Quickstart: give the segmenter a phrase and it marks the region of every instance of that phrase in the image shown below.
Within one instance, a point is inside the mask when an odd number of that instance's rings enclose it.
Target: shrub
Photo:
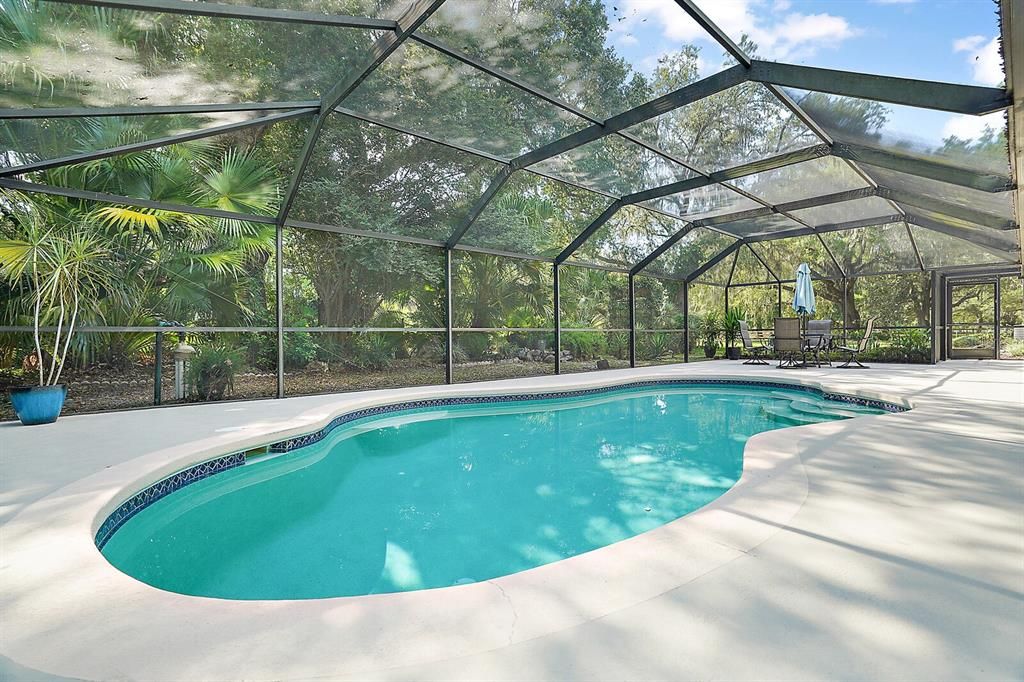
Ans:
[[[692,352],[703,344],[703,336],[705,325],[705,319],[703,315],[699,313],[691,313],[687,319],[689,332],[688,337],[689,351]]]
[[[389,338],[388,334],[371,332],[358,335],[353,345],[351,364],[361,369],[380,371],[389,368],[395,358],[397,340]]]
[[[575,359],[586,360],[593,359],[606,353],[608,349],[608,344],[605,334],[601,332],[567,332],[562,334],[562,349],[571,351]]]
[[[485,356],[491,344],[491,334],[476,332],[459,335],[458,344],[461,348],[469,360],[480,360]]]
[[[321,348],[315,339],[314,335],[308,332],[290,332],[285,335],[284,356],[284,365],[286,370],[290,371],[304,368],[320,354]],[[244,335],[245,344],[244,349],[246,364],[264,371],[275,371],[277,363],[277,345],[276,334],[259,334],[255,333]]]
[[[319,347],[311,333],[307,332],[288,333],[285,338],[284,355],[284,364],[286,370],[305,368],[311,362],[316,358],[319,351]],[[275,344],[275,355],[276,353],[276,342]]]
[[[233,391],[233,381],[235,374],[243,368],[244,349],[230,348],[224,345],[218,344],[200,347],[194,357],[189,361],[188,372],[188,382],[193,397],[202,400],[219,400]]]
[[[607,335],[606,340],[608,354],[617,359],[624,360],[629,358],[629,332],[612,332]]]
[[[646,360],[655,360],[670,355],[671,351],[671,339],[667,333],[659,332],[638,334],[637,347],[638,356]]]
[[[516,356],[520,347],[516,344],[507,339],[497,338],[493,351],[498,359],[509,359]]]
[[[1024,340],[1016,340],[1011,337],[1004,339],[1001,345],[1001,354],[1003,358],[1024,358]]]
[[[910,329],[908,330],[901,330],[893,334],[892,346],[901,350],[907,362],[927,362],[931,355],[931,340],[928,332],[923,329]]]
[[[460,343],[454,343],[452,350],[452,359],[454,363],[463,363],[469,361],[469,355]],[[437,357],[443,361],[445,351],[444,344],[443,342],[438,346],[439,351]]]

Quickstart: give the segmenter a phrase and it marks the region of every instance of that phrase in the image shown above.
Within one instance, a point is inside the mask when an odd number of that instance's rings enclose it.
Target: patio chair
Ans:
[[[831,350],[833,337],[832,332],[832,320],[808,320],[805,334],[807,346],[807,350],[813,355],[815,364],[819,366],[823,365],[822,356],[824,354],[824,364],[831,366],[829,351]]]
[[[865,332],[859,343],[855,346],[839,346],[838,350],[843,353],[848,354],[844,364],[838,365],[837,368],[870,368],[861,363],[858,358],[866,349],[869,343],[873,330],[874,318],[869,318],[866,327]],[[857,363],[852,366],[851,363]]]
[[[744,349],[750,357],[742,364],[755,365],[768,365],[769,363],[763,358],[770,350],[769,346],[765,345],[755,345],[752,339],[747,321],[740,321],[740,333]]]
[[[800,318],[774,318],[774,349],[779,362],[778,368],[801,368],[806,366],[806,353],[804,341],[800,333]],[[799,362],[796,361],[799,355]]]

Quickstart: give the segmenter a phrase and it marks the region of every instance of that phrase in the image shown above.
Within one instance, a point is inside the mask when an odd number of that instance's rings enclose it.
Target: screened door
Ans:
[[[950,283],[948,292],[949,310],[948,358],[953,359],[996,359],[997,329],[997,282],[992,280],[958,283]]]

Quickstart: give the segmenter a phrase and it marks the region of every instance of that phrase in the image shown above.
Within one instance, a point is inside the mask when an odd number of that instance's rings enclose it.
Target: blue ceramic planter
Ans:
[[[60,414],[67,394],[67,389],[65,385],[55,385],[55,386],[21,388],[12,389],[10,395],[13,406],[19,418],[24,425],[35,425],[55,422]]]

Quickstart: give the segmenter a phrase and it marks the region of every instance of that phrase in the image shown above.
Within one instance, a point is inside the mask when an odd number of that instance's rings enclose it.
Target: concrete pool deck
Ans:
[[[68,417],[47,427],[0,426],[0,679],[181,680],[377,679],[868,679],[991,680],[1024,678],[1024,363],[961,361],[932,366],[879,365],[862,372],[828,368],[787,371],[721,361],[555,377]],[[334,414],[368,404],[453,394],[521,392],[624,382],[641,378],[702,376],[806,383],[841,392],[912,402],[912,411],[760,433],[747,443],[743,478],[732,490],[701,510],[640,536],[554,564],[476,584],[399,594],[309,601],[238,602],[180,596],[145,586],[108,565],[93,545],[92,534],[110,509],[137,489],[189,463],[313,429]]]

